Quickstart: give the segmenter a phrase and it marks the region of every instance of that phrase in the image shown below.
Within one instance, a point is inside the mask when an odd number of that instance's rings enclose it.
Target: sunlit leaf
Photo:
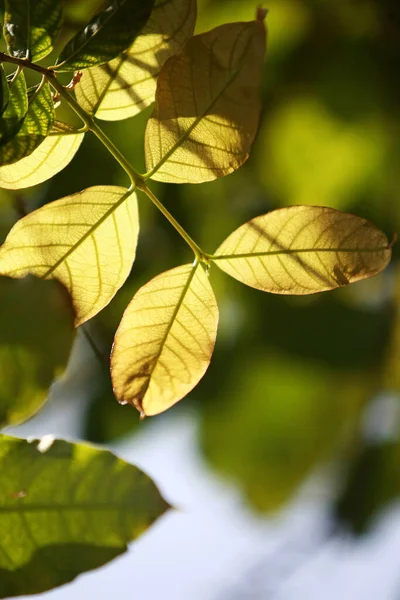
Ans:
[[[73,580],[79,574],[100,566],[126,551],[128,543],[135,539],[169,508],[168,504],[163,500],[154,484],[143,472],[106,451],[58,440],[54,441],[51,436],[29,441],[0,436],[0,529],[2,533],[0,541],[0,598],[42,592]]]
[[[73,316],[68,296],[56,282],[45,282],[32,278],[17,281],[1,277],[0,282],[0,428],[6,425],[17,424],[31,417],[42,406],[48,395],[49,387],[56,376],[62,372],[67,362],[74,337]]]
[[[295,206],[274,211],[265,215],[257,217],[240,227],[229,236],[218,249],[214,260],[221,269],[233,277],[250,286],[265,291],[281,294],[310,294],[332,289],[376,275],[386,267],[391,257],[391,248],[385,235],[369,222],[362,218],[324,207],[312,206]]]
[[[10,54],[15,57],[35,61],[40,60],[51,52],[61,27],[62,17],[62,0],[34,0],[30,1],[22,0],[5,0],[5,7],[4,32]]]
[[[0,116],[2,116],[8,105],[9,99],[9,89],[6,74],[2,64],[0,64]]]
[[[204,374],[210,362],[215,342],[218,322],[218,310],[215,298],[207,276],[202,266],[185,265],[160,274],[139,290],[126,310],[116,335],[111,359],[113,386],[119,402],[132,404],[144,415],[155,415],[167,409],[181,399],[192,390]]]
[[[29,99],[28,110],[20,128],[15,136],[4,145],[0,147],[0,166],[11,164],[31,154],[47,136],[53,123],[54,117],[54,105],[50,87],[46,82],[34,92]]]
[[[84,69],[96,65],[108,62],[116,57],[131,45],[146,23],[154,6],[154,0],[113,0],[109,6],[94,17],[84,29],[76,34],[68,43],[61,53],[57,61],[57,69],[63,71],[73,71],[79,69]]]
[[[30,273],[46,279],[55,278],[62,282],[71,294],[76,314],[77,325],[92,317],[108,303],[125,281],[130,271],[135,255],[139,228],[136,195],[121,187],[109,186],[96,186],[46,205],[23,218],[13,227],[0,251],[0,274],[20,278]]]
[[[107,64],[89,69],[85,71],[79,85],[74,89],[78,101],[85,110],[104,120],[118,120],[133,116],[148,106],[154,101],[157,77],[161,68],[168,58],[176,53],[193,33],[196,17],[196,0],[158,0],[154,9],[145,27],[129,49],[119,57]]]
[[[25,77],[23,72],[21,72],[10,82],[9,93],[9,101],[0,119],[0,144],[3,145],[7,143],[18,131],[22,124],[28,108],[28,102],[27,89]]]
[[[239,168],[247,159],[259,123],[261,70],[265,49],[265,28],[261,19],[247,23],[234,23],[221,26],[209,32],[190,39],[181,52],[167,61],[158,78],[155,109],[147,125],[145,140],[147,168],[155,179],[166,182],[188,182],[197,183],[211,180],[230,173]]]
[[[10,189],[17,189],[26,188],[43,182],[51,178],[67,166],[74,156],[82,143],[85,134],[69,127],[62,123],[56,122],[46,139],[28,156],[13,164],[0,167],[0,187]]]

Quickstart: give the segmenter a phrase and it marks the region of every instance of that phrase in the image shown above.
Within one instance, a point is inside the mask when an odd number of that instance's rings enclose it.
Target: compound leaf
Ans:
[[[35,61],[41,60],[53,50],[54,44],[61,28],[62,20],[62,4],[60,0],[35,0],[31,1],[21,0],[5,0],[4,34],[10,54],[15,57]]]
[[[180,183],[198,183],[215,179],[233,172],[247,160],[251,146],[257,131],[261,106],[260,97],[261,69],[265,51],[265,29],[262,19],[253,22],[222,25],[207,33],[193,37],[178,54],[167,61],[158,77],[155,108],[147,126],[145,138],[146,165],[150,175],[158,181]]]
[[[76,315],[76,325],[83,323],[105,307],[128,277],[135,256],[139,227],[136,195],[122,187],[110,186],[96,186],[53,202],[31,213],[16,223],[0,250],[0,274],[20,279],[29,273],[45,279],[55,278],[62,282],[71,295]]]
[[[111,61],[130,46],[145,25],[152,11],[155,0],[113,0],[109,6],[93,18],[86,27],[72,38],[65,47],[58,58],[56,68],[61,71],[72,71],[86,68]]]
[[[6,143],[0,147],[0,166],[11,164],[31,154],[47,136],[50,130],[54,120],[54,105],[52,95],[49,84],[45,83],[35,90],[31,95],[29,99],[28,108],[24,119],[16,134]]]
[[[280,294],[305,295],[332,289],[376,275],[386,267],[391,257],[391,247],[385,235],[372,224],[362,218],[329,208],[316,206],[294,206],[277,210],[262,216],[257,217],[240,227],[229,236],[218,249],[214,258],[218,266],[229,275],[250,286],[265,291]]]
[[[167,409],[181,399],[195,387],[204,374],[210,362],[216,338],[218,319],[218,310],[215,298],[207,276],[202,266],[187,264],[161,274],[142,287],[136,294],[125,312],[115,338],[111,359],[111,367],[114,391],[119,402],[132,404],[144,415],[155,415]]]
[[[57,375],[61,374],[66,365],[74,338],[73,315],[68,296],[59,284],[53,281],[45,282],[32,277],[21,280],[13,280],[2,277],[0,283],[0,428],[9,425],[15,425],[28,419],[38,411],[48,397],[49,387]]]
[[[2,532],[0,543],[0,598],[38,593],[69,582],[81,573],[100,566],[126,551],[128,543],[140,535],[169,508],[154,484],[143,472],[107,451],[101,450],[82,444],[71,443],[46,436],[40,440],[24,440],[0,436],[0,528]]]
[[[66,167],[75,155],[81,144],[85,134],[76,130],[63,123],[55,122],[52,129],[46,139],[28,156],[10,165],[0,167],[0,187],[8,189],[20,189],[29,187],[43,182],[51,178]]]
[[[163,65],[169,57],[176,53],[193,33],[196,17],[196,0],[159,0],[142,32],[136,39],[130,48],[119,57],[109,63],[85,71],[79,84],[75,89],[77,100],[85,110],[104,120],[118,120],[133,116],[148,106],[154,101],[157,77]]]

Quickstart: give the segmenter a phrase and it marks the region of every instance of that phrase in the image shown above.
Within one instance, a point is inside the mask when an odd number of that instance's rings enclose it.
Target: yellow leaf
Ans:
[[[111,367],[114,391],[119,402],[132,404],[144,415],[155,415],[169,408],[191,391],[203,376],[210,362],[216,338],[218,319],[218,308],[209,280],[201,265],[194,266],[188,264],[168,271],[156,277],[138,291],[125,312],[115,338],[111,359]]]
[[[207,33],[193,37],[185,46],[181,52],[167,61],[162,70],[158,79],[155,108],[147,126],[145,139],[146,163],[150,176],[159,181],[179,183],[199,183],[232,173],[246,161],[258,127],[260,108],[260,93],[261,71],[265,50],[265,29],[262,19],[247,23],[235,23],[220,26]]]
[[[92,317],[108,304],[128,276],[135,256],[139,227],[136,195],[121,187],[111,186],[96,186],[53,202],[33,212],[22,219],[13,227],[0,251],[0,274],[20,278],[30,273],[45,279],[55,278],[62,282],[71,295],[76,314],[76,326]]]
[[[314,206],[295,206],[278,210],[256,218],[241,226],[224,241],[217,251],[214,259],[219,267],[231,276],[252,287],[265,291],[280,294],[305,295],[332,289],[376,275],[386,267],[391,257],[391,248],[385,235],[365,219],[329,208]]]
[[[155,7],[142,33],[134,42],[130,48],[119,57],[104,65],[85,70],[79,84],[75,89],[76,98],[81,106],[87,111],[104,120],[120,120],[133,116],[151,104],[154,100],[157,77],[163,65],[169,57],[175,54],[193,33],[196,17],[196,0],[160,0]]]
[[[28,156],[15,163],[0,167],[0,187],[8,189],[20,189],[29,187],[43,182],[51,178],[67,166],[74,156],[83,140],[84,132],[80,133],[73,129],[66,128],[61,124],[56,123],[55,126],[46,139]]]

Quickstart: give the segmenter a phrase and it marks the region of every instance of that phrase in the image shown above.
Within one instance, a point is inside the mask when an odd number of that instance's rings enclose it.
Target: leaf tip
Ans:
[[[264,22],[265,19],[269,11],[267,10],[269,9],[263,8],[260,4],[257,8],[256,15],[256,20],[263,22]]]

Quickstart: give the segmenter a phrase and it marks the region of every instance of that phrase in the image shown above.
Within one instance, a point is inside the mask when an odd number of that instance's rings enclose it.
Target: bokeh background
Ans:
[[[140,200],[141,231],[137,258],[129,280],[107,309],[77,333],[72,360],[44,410],[28,424],[7,431],[19,435],[56,433],[107,445],[148,471],[180,511],[162,520],[121,560],[45,597],[110,597],[112,589],[123,597],[214,600],[249,600],[323,598],[399,600],[400,596],[400,326],[398,309],[400,301],[399,247],[395,244],[393,262],[381,276],[343,289],[303,298],[273,296],[245,287],[212,267],[210,276],[220,305],[221,321],[214,359],[205,377],[189,397],[163,415],[139,423],[136,409],[117,405],[110,386],[107,360],[112,338],[126,304],[141,285],[160,272],[191,260],[191,252],[144,195]],[[297,204],[313,204],[334,207],[372,220],[392,238],[400,229],[399,187],[400,165],[400,3],[396,0],[268,0],[268,56],[265,64],[262,121],[251,157],[243,168],[226,178],[199,186],[153,184],[153,190],[204,249],[211,253],[228,234],[248,219],[276,208]],[[54,286],[48,290],[36,282],[2,282],[0,322],[0,393],[4,405],[30,401],[38,407],[55,371],[61,373],[71,339],[68,301]],[[12,194],[0,189],[0,232],[3,239],[14,221],[29,210],[95,184],[126,185],[126,176],[92,135],[87,134],[80,151],[68,168],[45,184]],[[144,170],[143,135],[151,107],[135,118],[116,123],[103,123],[106,132],[139,171]],[[198,33],[228,21],[253,19],[257,4],[244,0],[199,0]],[[88,20],[101,1],[66,1],[66,37]]]

